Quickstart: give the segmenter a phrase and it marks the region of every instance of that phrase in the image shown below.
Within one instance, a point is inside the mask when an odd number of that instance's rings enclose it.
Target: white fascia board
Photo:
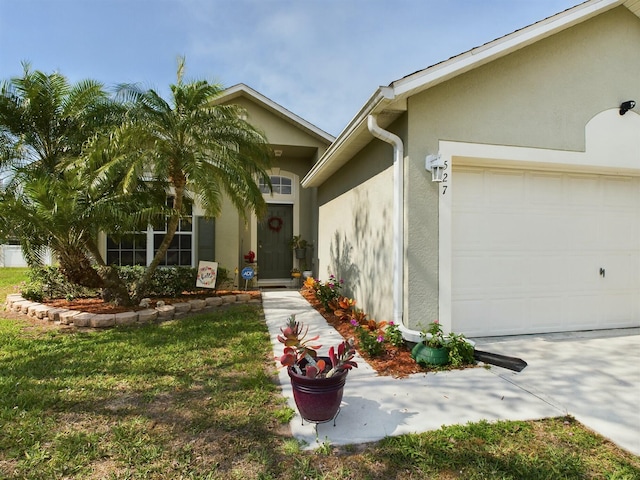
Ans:
[[[366,124],[368,115],[383,110],[383,108],[394,100],[393,88],[389,87],[379,87],[357,114],[349,123],[329,148],[301,181],[301,185],[305,188],[319,186],[332,172],[338,168],[341,160],[341,155],[348,146],[352,144],[352,140],[360,134],[364,130],[368,131]]]
[[[455,76],[478,67],[495,59],[506,55],[586,20],[605,11],[623,4],[623,0],[591,0],[584,3],[481,46],[468,51],[450,59],[392,83],[394,92],[397,97],[408,95],[424,90]]]

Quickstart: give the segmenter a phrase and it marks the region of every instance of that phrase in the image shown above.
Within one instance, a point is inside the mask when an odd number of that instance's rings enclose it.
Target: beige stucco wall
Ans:
[[[278,145],[278,144],[316,147],[324,151],[328,146],[322,141],[295,127],[291,123],[267,110],[263,107],[244,97],[239,97],[230,102],[242,106],[247,111],[248,115],[247,121],[264,132],[271,144]]]
[[[242,106],[248,114],[247,121],[263,132],[274,149],[283,151],[282,156],[274,158],[272,171],[273,175],[294,173],[301,180],[312,166],[328,147],[328,142],[317,137],[289,122],[248,98],[238,97],[230,102]],[[224,223],[216,226],[216,253],[223,247],[225,258],[234,258],[235,264],[242,268],[243,257],[250,249],[257,252],[256,233],[251,229],[257,229],[256,220],[249,215],[249,221],[246,222],[236,214],[232,215],[228,210],[233,207],[229,205],[224,212],[225,218]],[[317,244],[317,212],[316,189],[301,189],[299,185],[293,185],[298,191],[297,199],[298,205],[298,218],[295,222],[298,226],[294,234],[300,234],[309,242]],[[218,240],[224,241],[224,248]]]
[[[406,170],[407,240],[407,265],[405,314],[409,327],[418,329],[438,316],[438,199],[443,191],[432,180],[423,166],[426,154],[438,152],[440,140],[580,151],[585,149],[585,127],[590,119],[602,111],[616,107],[624,100],[640,100],[640,20],[622,6],[595,18],[442,84],[409,99],[409,141],[405,146],[408,157]]]
[[[389,144],[374,140],[336,174],[318,188],[319,218],[318,248],[319,266],[319,277],[325,281],[331,273],[344,280],[344,293],[356,299],[358,307],[377,320],[392,320],[393,315],[393,149]]]
[[[405,222],[404,319],[408,327],[419,330],[438,317],[439,201],[443,187],[431,181],[431,173],[425,170],[425,156],[439,151],[439,141],[451,141],[575,151],[585,150],[585,127],[593,117],[630,99],[640,101],[640,20],[622,6],[597,17],[409,98],[407,114],[387,129],[401,136],[405,145]],[[371,142],[336,173],[318,188],[319,218],[318,250],[320,278],[326,279],[331,272],[346,278],[347,293],[355,297],[363,309],[378,319],[390,319],[392,312],[392,147],[372,138]]]
[[[225,197],[221,214],[215,220],[215,259],[221,267],[228,269],[230,274],[233,275],[234,269],[238,266],[238,258],[241,247],[242,237],[238,235],[242,228],[243,223],[237,211],[229,199]]]

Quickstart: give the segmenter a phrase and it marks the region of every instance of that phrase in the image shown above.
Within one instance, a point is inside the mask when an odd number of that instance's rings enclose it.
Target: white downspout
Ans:
[[[404,172],[404,150],[402,140],[396,135],[378,126],[376,114],[369,114],[367,121],[368,129],[373,136],[393,146],[394,150],[393,181],[394,185],[393,204],[393,321],[399,328],[406,340],[414,342],[421,342],[420,332],[408,329],[403,323],[404,287],[404,182],[403,176]]]

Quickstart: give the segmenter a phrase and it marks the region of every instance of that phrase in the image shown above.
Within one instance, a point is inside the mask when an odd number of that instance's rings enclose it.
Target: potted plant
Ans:
[[[451,364],[456,367],[465,364],[470,364],[474,363],[473,353],[474,351],[474,345],[470,342],[461,334],[449,333],[446,337],[438,321],[436,320],[429,324],[429,327],[421,333],[423,341],[415,345],[410,355],[415,359],[417,363],[429,365],[444,365]]]
[[[300,278],[302,274],[298,268],[294,268],[291,270],[291,274],[292,278]]]
[[[310,422],[321,423],[335,419],[339,410],[342,399],[344,386],[349,370],[358,365],[353,359],[355,352],[353,341],[344,341],[336,347],[331,346],[326,357],[318,356],[317,351],[322,346],[310,344],[318,340],[318,336],[308,338],[308,327],[295,320],[295,314],[288,318],[286,326],[281,328],[282,335],[278,335],[278,340],[284,344],[284,350],[280,360],[281,364],[286,367],[290,378],[295,402],[302,418]]]
[[[295,235],[290,242],[291,248],[295,251],[295,255],[297,259],[306,259],[306,253],[307,241],[302,238],[302,235]]]

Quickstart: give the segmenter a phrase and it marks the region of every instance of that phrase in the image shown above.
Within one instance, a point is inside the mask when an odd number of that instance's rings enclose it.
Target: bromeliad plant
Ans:
[[[303,323],[296,321],[294,313],[288,318],[286,326],[281,328],[282,335],[278,335],[278,340],[285,345],[283,354],[279,359],[283,366],[290,367],[298,374],[311,378],[329,378],[341,371],[357,367],[357,363],[353,359],[356,352],[352,341],[344,341],[336,347],[331,346],[329,350],[328,355],[331,365],[327,365],[326,361],[318,357],[317,352],[321,345],[311,344],[318,340],[319,336],[308,337],[308,328]]]

